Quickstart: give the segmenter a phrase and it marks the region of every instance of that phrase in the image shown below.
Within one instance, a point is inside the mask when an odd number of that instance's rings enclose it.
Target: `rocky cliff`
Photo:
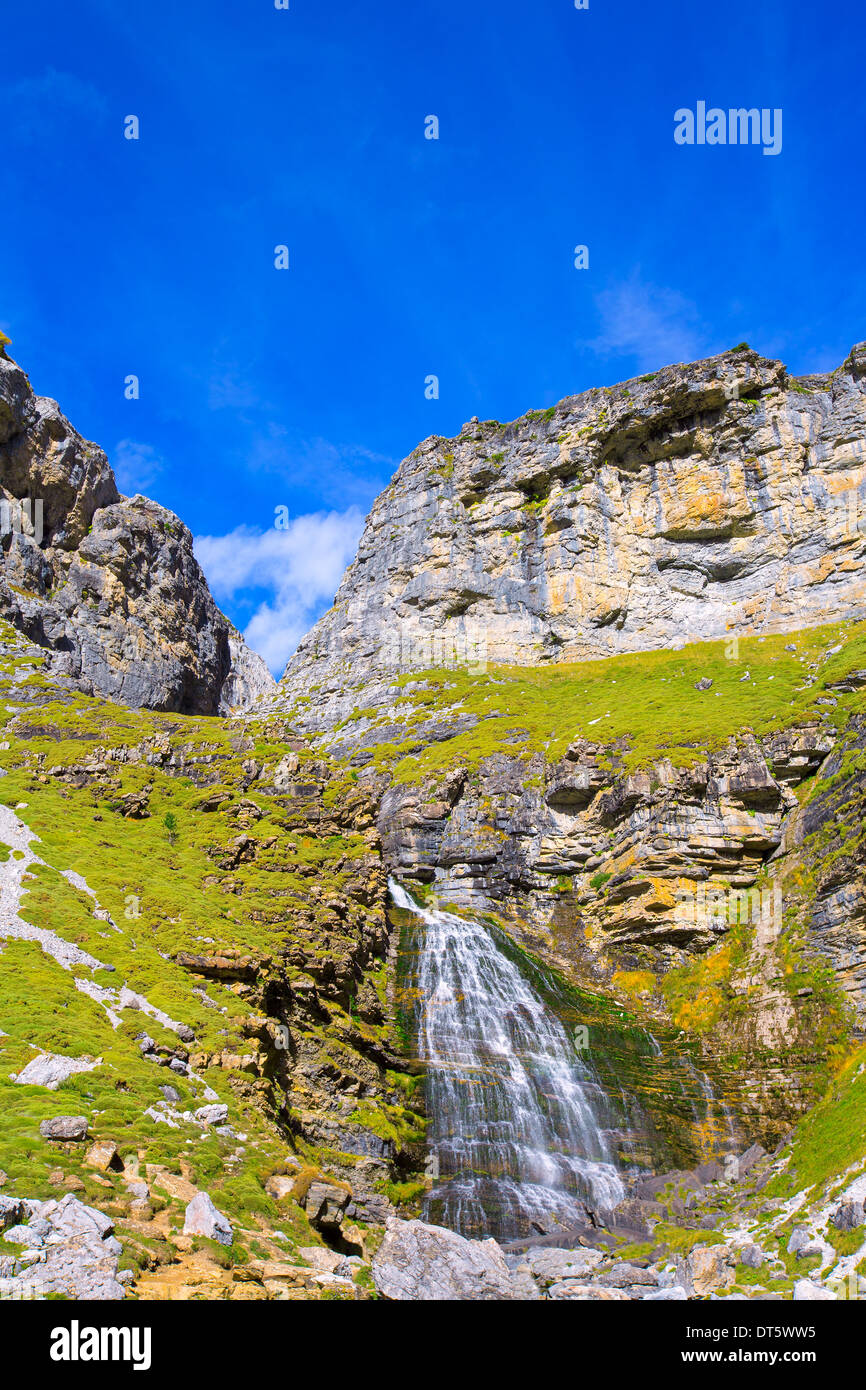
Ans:
[[[831,1051],[866,1014],[866,918],[858,878],[864,639],[864,466],[866,462],[866,345],[860,344],[835,373],[799,378],[747,348],[576,397],[506,425],[474,420],[453,440],[429,439],[409,456],[375,506],[333,606],[302,643],[273,701],[335,757],[349,761],[379,801],[379,827],[389,867],[458,908],[496,913],[519,938],[580,982],[618,993],[650,1017],[672,1019],[700,1038],[705,1063],[747,1130],[772,1143],[820,1091]]]
[[[371,511],[359,548],[330,610],[302,641],[282,680],[290,700],[316,690],[315,706],[303,715],[310,727],[325,727],[382,698],[373,677],[439,665],[548,664],[805,626],[865,612],[863,505],[866,493],[866,344],[858,344],[839,369],[828,375],[793,378],[783,365],[745,347],[687,366],[674,366],[611,388],[593,389],[508,424],[472,419],[455,439],[429,438],[408,456]]]
[[[862,621],[863,346],[833,375],[796,380],[747,349],[570,400],[506,426],[474,422],[454,441],[430,440],[408,458],[377,505],[333,607],[299,648],[280,689],[231,719],[199,718],[245,701],[268,683],[208,594],[182,523],[151,502],[119,497],[105,458],[0,359],[0,478],[7,507],[29,501],[3,543],[0,636],[0,1282],[76,1297],[359,1298],[501,1298],[829,1297],[866,1275],[866,1067],[862,1042],[866,1013],[866,621]],[[387,873],[396,874],[421,902],[482,918],[566,1023],[587,1029],[596,1081],[612,1100],[608,1134],[629,1191],[608,1227],[539,1235],[540,1248],[500,1250],[412,1220],[429,1188],[424,1072],[409,1017],[434,1003],[415,987],[417,924],[387,902]]]
[[[35,396],[24,373],[0,352],[0,555],[0,613],[52,655],[52,669],[73,679],[79,687],[137,707],[204,713],[227,712],[231,707],[249,704],[274,686],[263,660],[249,650],[216,605],[193,554],[191,533],[173,513],[142,497],[121,497],[103,450],[78,435],[52,400]]]

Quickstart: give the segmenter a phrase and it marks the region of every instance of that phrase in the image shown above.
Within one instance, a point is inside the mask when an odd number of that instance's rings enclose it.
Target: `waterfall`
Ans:
[[[626,1195],[604,1133],[605,1098],[572,1034],[547,1004],[491,928],[477,920],[419,906],[397,882],[390,883],[394,904],[413,914],[419,926],[413,942],[411,999],[418,1053],[426,1068],[431,1164],[434,1186],[426,1198],[424,1218],[471,1236],[490,1235],[503,1239],[567,1229],[587,1220],[587,1208],[607,1214]]]

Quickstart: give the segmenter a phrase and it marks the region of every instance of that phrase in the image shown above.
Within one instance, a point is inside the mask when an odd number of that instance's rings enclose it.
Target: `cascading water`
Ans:
[[[419,924],[413,960],[413,1011],[420,1059],[426,1064],[430,1146],[435,1184],[426,1201],[424,1217],[468,1235],[492,1235],[501,1239],[566,1229],[587,1220],[587,1207],[606,1214],[626,1195],[604,1134],[605,1097],[570,1033],[483,923],[419,906],[398,883],[390,883],[394,903],[414,915]]]

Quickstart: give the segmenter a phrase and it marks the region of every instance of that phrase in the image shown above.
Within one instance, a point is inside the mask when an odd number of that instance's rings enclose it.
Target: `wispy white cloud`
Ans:
[[[149,444],[124,439],[118,442],[113,452],[112,463],[119,491],[126,495],[132,495],[138,492],[145,493],[164,469],[164,458]]]
[[[642,281],[636,272],[629,279],[596,297],[601,330],[596,339],[580,344],[602,356],[634,357],[640,370],[656,369],[672,363],[694,360],[715,350],[709,343],[696,306],[677,291]]]
[[[243,601],[246,592],[265,590],[270,595],[258,605],[247,625],[244,634],[250,646],[261,654],[275,675],[280,675],[298,642],[334,596],[345,569],[355,553],[365,520],[362,511],[354,506],[342,512],[315,512],[292,519],[287,529],[262,532],[244,525],[223,536],[202,536],[195,539],[195,552],[218,602]]]

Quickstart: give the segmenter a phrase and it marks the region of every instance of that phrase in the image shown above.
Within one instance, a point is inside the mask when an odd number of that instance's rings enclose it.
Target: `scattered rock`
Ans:
[[[854,1230],[866,1224],[866,1211],[862,1202],[847,1202],[840,1206],[830,1217],[832,1224],[838,1229],[844,1231]]]
[[[74,1300],[116,1300],[124,1297],[124,1287],[118,1278],[117,1263],[122,1252],[119,1242],[113,1238],[113,1224],[103,1213],[85,1205],[72,1195],[66,1195],[59,1201],[25,1203],[30,1219],[20,1229],[35,1257],[16,1275],[15,1282],[21,1285],[23,1298],[31,1284],[40,1295],[55,1293]]]
[[[731,1264],[732,1256],[728,1246],[697,1246],[690,1253],[687,1261],[695,1294],[701,1297],[729,1287],[734,1283],[735,1271]]]
[[[50,1090],[55,1090],[72,1075],[93,1070],[101,1064],[101,1058],[95,1059],[88,1057],[74,1058],[56,1054],[45,1053],[33,1058],[15,1078],[16,1084],[40,1086]]]
[[[793,1293],[793,1301],[835,1301],[835,1295],[831,1290],[808,1279],[802,1279],[795,1282]]]
[[[755,1244],[751,1244],[746,1246],[739,1252],[740,1262],[750,1268],[757,1269],[762,1267],[766,1259],[766,1255],[762,1248]]]
[[[228,1117],[228,1106],[224,1104],[209,1104],[201,1107],[194,1112],[195,1118],[199,1123],[209,1126],[223,1125]]]
[[[626,1301],[628,1297],[627,1293],[620,1289],[613,1287],[605,1287],[592,1284],[586,1284],[576,1280],[565,1280],[551,1286],[548,1290],[547,1295],[548,1299],[555,1301],[571,1300],[576,1301]]]
[[[204,1237],[228,1246],[233,1242],[233,1229],[227,1217],[218,1210],[207,1193],[199,1191],[188,1205],[185,1212],[184,1234]]]
[[[88,1132],[88,1119],[83,1116],[56,1116],[42,1121],[40,1125],[40,1134],[45,1138],[53,1141],[82,1142],[86,1140]]]
[[[342,1223],[346,1209],[351,1201],[352,1194],[350,1188],[322,1181],[314,1181],[310,1185],[301,1203],[311,1224],[318,1229],[337,1227]]]
[[[299,1247],[296,1253],[298,1257],[319,1272],[335,1274],[345,1277],[351,1277],[352,1267],[345,1256],[339,1253],[323,1247]]]
[[[269,1177],[265,1183],[265,1191],[277,1202],[283,1201],[292,1195],[295,1182],[295,1178],[287,1175],[276,1174]]]
[[[120,1161],[116,1144],[111,1141],[99,1141],[91,1146],[87,1151],[84,1161],[86,1166],[103,1172],[120,1169],[123,1165]]]

